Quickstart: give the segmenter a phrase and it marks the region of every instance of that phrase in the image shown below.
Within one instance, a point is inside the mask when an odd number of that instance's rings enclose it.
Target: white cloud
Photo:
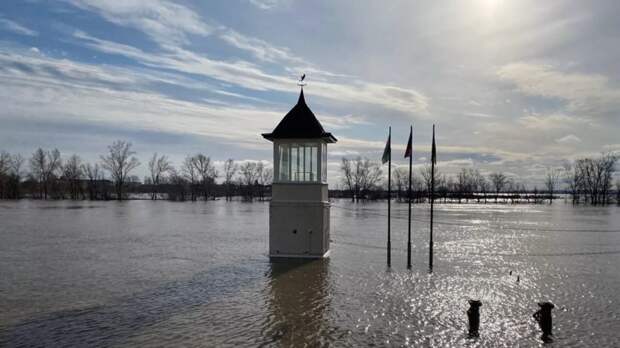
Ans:
[[[263,10],[269,10],[274,8],[278,6],[288,2],[288,0],[249,0],[250,3],[255,6]]]
[[[21,35],[32,36],[38,36],[38,32],[37,32],[26,27],[14,21],[0,16],[0,28],[2,28],[13,32]]]
[[[257,65],[244,61],[236,61],[232,62],[212,59],[203,54],[198,54],[180,47],[169,47],[163,52],[159,53],[145,52],[137,48],[93,37],[85,33],[78,31],[73,36],[83,41],[88,47],[108,53],[121,55],[135,60],[147,66],[151,67],[171,69],[180,72],[210,77],[229,84],[258,91],[267,91],[290,92],[295,81],[291,76],[266,73]],[[428,116],[430,98],[419,92],[412,89],[374,83],[356,79],[341,82],[333,81],[316,81],[306,88],[306,92],[342,103],[363,103],[379,105],[388,108],[406,113],[414,112],[422,116]]]
[[[539,131],[545,131],[567,129],[572,129],[575,127],[581,127],[594,124],[593,121],[587,118],[570,116],[563,114],[539,115],[530,114],[530,115],[521,116],[518,120],[518,123],[523,126],[530,129],[535,129]]]
[[[132,27],[142,31],[154,41],[163,46],[184,44],[188,43],[188,35],[194,35],[207,36],[213,29],[208,24],[204,23],[198,14],[189,8],[169,1],[161,0],[133,0],[111,1],[89,0],[66,0],[80,8],[96,12],[110,22],[120,25]]]
[[[328,115],[322,114],[317,116],[322,125],[327,129],[343,129],[358,125],[367,125],[369,124],[364,117],[352,115],[342,115],[344,116],[336,115]]]
[[[580,138],[573,134],[570,134],[555,140],[557,143],[564,144],[577,144],[582,142],[582,140]]]
[[[523,63],[512,63],[502,67],[496,72],[500,78],[511,82],[523,93],[528,95],[559,99],[568,102],[569,111],[587,113],[594,115],[605,114],[617,111],[620,106],[620,90],[611,86],[606,76],[594,74],[568,73],[556,70],[553,66]]]
[[[137,0],[118,2],[102,2],[94,0],[68,0],[78,7],[99,13],[110,22],[120,25],[132,27],[142,31],[160,45],[162,52],[146,52],[134,47],[96,38],[80,31],[74,32],[74,37],[82,40],[90,47],[107,53],[125,56],[148,66],[175,70],[181,72],[205,76],[238,86],[259,91],[268,91],[291,92],[294,79],[290,74],[291,69],[301,72],[312,72],[316,78],[311,85],[317,87],[312,91],[316,95],[343,103],[365,103],[378,105],[405,113],[415,113],[421,116],[428,116],[430,98],[415,90],[392,85],[373,83],[354,78],[339,82],[340,75],[321,70],[290,53],[287,48],[277,47],[257,38],[252,38],[220,25],[216,27],[219,37],[234,47],[250,52],[261,61],[277,63],[287,67],[285,74],[268,73],[259,65],[245,61],[228,61],[211,59],[204,53],[199,54],[183,47],[187,40],[187,34],[206,35],[214,32],[212,26],[206,25],[198,14],[188,7],[162,0],[151,1]]]
[[[5,106],[0,113],[0,117],[7,119],[22,117],[52,121],[85,122],[108,125],[119,128],[154,130],[184,134],[193,134],[217,138],[223,141],[241,145],[254,146],[264,141],[260,138],[260,132],[269,130],[283,116],[276,111],[253,108],[236,107],[232,105],[224,106],[175,100],[154,92],[118,89],[118,85],[131,85],[138,89],[149,82],[149,74],[138,74],[116,68],[100,67],[63,60],[41,57],[10,56],[5,53],[0,55],[1,68],[0,77],[7,84],[0,92],[0,98]],[[30,71],[21,71],[10,66],[16,60],[28,65]]]
[[[620,154],[620,144],[607,144],[603,146],[603,149],[606,151],[619,152]]]
[[[285,62],[297,64],[307,64],[302,59],[291,54],[287,48],[279,47],[274,46],[267,42],[262,40],[246,36],[231,29],[226,29],[218,35],[222,40],[235,47],[252,53],[257,59],[268,62]]]
[[[467,116],[479,118],[492,118],[496,116],[490,114],[478,112],[464,112],[463,114]]]

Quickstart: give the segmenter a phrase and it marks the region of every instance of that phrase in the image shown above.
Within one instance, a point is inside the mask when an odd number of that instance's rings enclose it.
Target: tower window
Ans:
[[[278,170],[276,174],[276,179],[280,182],[321,182],[321,176],[319,172],[319,163],[323,158],[319,157],[319,143],[286,143],[277,145],[277,152],[276,157],[279,161]]]

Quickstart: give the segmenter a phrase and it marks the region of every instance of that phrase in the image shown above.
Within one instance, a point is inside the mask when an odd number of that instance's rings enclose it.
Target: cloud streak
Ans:
[[[502,67],[496,72],[500,78],[515,85],[518,90],[527,95],[558,99],[568,103],[568,110],[572,112],[586,113],[597,116],[608,115],[617,111],[620,107],[620,89],[611,86],[607,77],[595,74],[566,73],[556,69],[552,66],[548,65],[521,63],[512,63]]]
[[[185,37],[175,30],[171,32],[148,32],[151,36],[164,35],[153,40],[161,44],[161,52],[147,52],[135,47],[97,38],[82,31],[76,31],[73,36],[92,49],[106,53],[124,56],[146,66],[174,70],[178,72],[206,77],[239,87],[260,91],[290,92],[294,77],[287,73],[268,73],[259,65],[244,60],[228,61],[209,58],[205,53],[198,54],[175,43],[170,37]],[[286,49],[273,46],[262,40],[245,36],[237,32],[220,26],[218,31],[222,39],[236,48],[251,52],[258,60],[281,64],[290,68],[313,70],[321,80],[312,82],[314,95],[341,103],[356,103],[373,104],[405,113],[414,113],[427,117],[430,99],[422,93],[412,89],[369,82],[359,79],[349,79],[339,82],[336,74],[321,70],[293,55]],[[127,17],[133,12],[141,13],[142,6],[138,6],[108,5],[99,7],[87,6],[81,1],[76,4],[92,10],[99,10],[105,18],[119,12]],[[132,21],[114,19],[116,24],[133,26],[147,32],[149,28]],[[188,26],[191,33],[198,24]],[[198,16],[187,14],[183,17],[194,18]],[[158,2],[156,8],[164,7]],[[179,30],[184,27],[176,26]]]
[[[189,42],[189,35],[207,36],[213,28],[205,23],[200,16],[186,6],[163,0],[134,0],[112,1],[86,0],[66,0],[75,6],[85,10],[94,11],[98,13],[110,22],[119,25],[131,27],[141,31],[147,35],[155,42],[163,46],[185,44]]]
[[[0,28],[22,35],[29,36],[38,36],[38,32],[30,29],[12,20],[0,16]]]

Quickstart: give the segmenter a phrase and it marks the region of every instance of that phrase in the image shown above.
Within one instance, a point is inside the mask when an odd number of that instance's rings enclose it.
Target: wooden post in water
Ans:
[[[482,305],[481,301],[477,300],[471,300],[471,299],[467,302],[470,304],[470,308],[466,311],[469,325],[468,336],[470,338],[474,338],[479,337],[480,312],[480,308]]]
[[[543,342],[548,343],[553,341],[551,337],[553,336],[552,331],[552,315],[551,311],[555,306],[550,302],[539,302],[540,309],[534,313],[533,317],[538,323],[543,333],[542,338]]]

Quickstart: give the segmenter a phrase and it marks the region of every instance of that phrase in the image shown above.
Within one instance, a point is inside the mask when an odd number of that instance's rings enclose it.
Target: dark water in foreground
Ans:
[[[332,251],[330,259],[301,264],[270,263],[266,256],[268,203],[213,202],[181,203],[140,201],[122,202],[0,202],[0,346],[305,346],[536,346],[540,344],[539,331],[531,317],[541,299],[554,301],[554,347],[593,347],[618,346],[620,339],[620,207],[573,207],[559,202],[552,205],[439,205],[437,215],[435,273],[427,273],[427,206],[414,206],[414,270],[405,270],[406,205],[396,204],[393,223],[393,268],[388,271],[385,266],[385,203],[357,204],[337,200],[332,208]],[[466,339],[468,298],[482,299],[481,336],[477,341]]]

